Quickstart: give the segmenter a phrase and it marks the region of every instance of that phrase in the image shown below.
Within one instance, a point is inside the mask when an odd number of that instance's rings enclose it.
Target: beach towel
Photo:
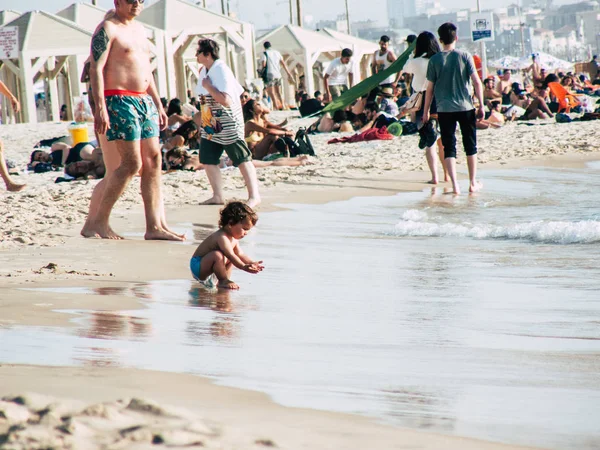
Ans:
[[[361,133],[349,137],[337,138],[328,141],[328,144],[341,143],[352,143],[369,141],[378,140],[393,140],[394,136],[387,131],[387,127],[383,126],[385,127],[379,128],[372,128]]]
[[[400,72],[408,60],[410,55],[414,50],[417,42],[413,42],[398,58],[395,62],[391,64],[388,68],[375,74],[359,83],[328,104],[320,113],[332,112],[343,109],[350,105],[353,101],[367,94],[380,85],[383,80],[394,74]]]

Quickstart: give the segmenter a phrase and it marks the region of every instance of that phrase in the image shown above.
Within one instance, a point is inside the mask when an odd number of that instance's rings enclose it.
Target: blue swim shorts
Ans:
[[[157,109],[151,97],[145,93],[138,93],[127,91],[105,90],[106,105],[110,121],[110,127],[106,134],[108,141],[120,140],[127,141],[135,141],[157,137],[159,136],[159,118]]]
[[[201,280],[200,276],[202,257],[198,256],[193,256],[190,261],[190,269],[194,279],[209,288],[213,288],[217,286],[218,281],[214,273],[209,276],[206,280]]]

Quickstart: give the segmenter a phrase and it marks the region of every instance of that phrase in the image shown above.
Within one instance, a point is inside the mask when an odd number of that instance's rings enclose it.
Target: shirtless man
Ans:
[[[541,66],[537,58],[537,54],[532,54],[531,59],[532,57],[532,64],[526,69],[524,71],[525,74],[531,73],[532,78],[534,86],[542,85],[543,79],[541,72]]]
[[[511,73],[510,69],[505,69],[501,77],[496,89],[502,96],[502,104],[509,105],[510,103],[510,93],[512,89],[512,84],[513,82],[511,78]]]
[[[160,129],[166,128],[167,120],[151,73],[149,47],[143,26],[133,21],[143,8],[144,0],[114,0],[115,10],[107,14],[94,33],[91,46],[90,78],[95,107],[95,130],[103,142],[102,148],[106,167],[106,176],[95,188],[91,198],[89,215],[81,233],[85,237],[98,237],[110,239],[123,239],[109,226],[109,217],[114,206],[134,176],[141,171],[141,189],[146,219],[145,239],[162,240],[183,240],[183,236],[179,236],[168,229],[165,218],[161,189],[161,157],[158,137]]]

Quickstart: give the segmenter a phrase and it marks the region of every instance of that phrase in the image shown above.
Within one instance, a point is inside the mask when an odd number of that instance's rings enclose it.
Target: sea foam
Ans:
[[[494,239],[523,240],[540,243],[567,244],[586,244],[600,242],[600,222],[592,220],[574,222],[564,221],[537,221],[504,225],[460,223],[437,223],[429,218],[426,212],[415,210],[408,210],[403,214],[402,219],[395,227],[391,234],[400,237],[450,237],[480,239]]]

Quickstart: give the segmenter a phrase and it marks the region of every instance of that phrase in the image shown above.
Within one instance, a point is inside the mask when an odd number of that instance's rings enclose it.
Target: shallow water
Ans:
[[[267,268],[261,275],[234,274],[243,291],[214,294],[185,279],[100,289],[67,288],[60,291],[75,294],[136,296],[148,309],[131,312],[72,311],[76,328],[69,330],[18,326],[0,330],[0,362],[15,363],[133,367],[191,373],[212,377],[220,383],[264,391],[283,404],[364,414],[396,425],[503,442],[559,449],[600,449],[600,210],[596,196],[600,185],[600,164],[584,169],[524,169],[516,171],[484,171],[485,191],[477,196],[444,196],[442,188],[384,198],[361,198],[325,205],[292,205],[292,210],[261,215],[259,225],[242,244],[247,253],[265,260]]]

